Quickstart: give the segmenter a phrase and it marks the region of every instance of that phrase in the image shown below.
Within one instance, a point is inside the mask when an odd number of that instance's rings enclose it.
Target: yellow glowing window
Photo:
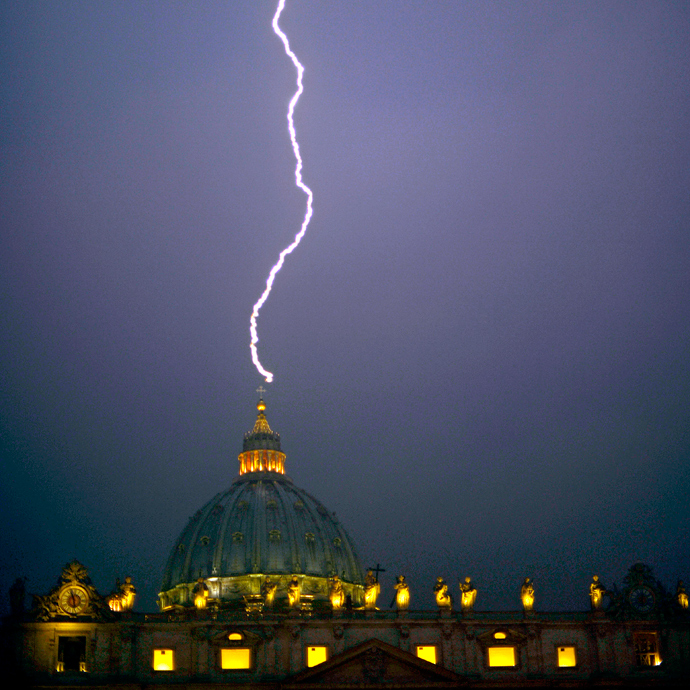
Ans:
[[[576,648],[573,646],[557,647],[558,661],[558,667],[576,667]]]
[[[251,648],[231,648],[229,649],[221,649],[221,668],[225,670],[232,670],[251,669]]]
[[[499,640],[504,640],[508,637],[507,636],[505,632],[503,632],[499,631],[494,633],[494,639]]]
[[[174,671],[174,650],[170,649],[153,649],[153,670],[158,671]]]
[[[424,646],[417,646],[416,651],[417,657],[430,663],[437,664],[437,650],[436,646],[430,645]]]
[[[236,632],[228,634],[228,640],[233,641],[241,641],[243,638],[241,634]]]
[[[515,654],[515,647],[502,646],[500,647],[488,647],[488,665],[491,667],[513,667],[516,665]]]
[[[310,646],[306,648],[307,656],[307,667],[312,667],[327,661],[328,657],[328,647],[324,646]]]
[[[657,638],[656,633],[634,633],[634,642],[637,664],[640,666],[655,666],[661,664],[661,659],[658,651]]]

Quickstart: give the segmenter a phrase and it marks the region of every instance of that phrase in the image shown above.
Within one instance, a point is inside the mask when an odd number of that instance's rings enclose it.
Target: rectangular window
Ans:
[[[221,668],[225,670],[232,670],[251,669],[251,648],[230,648],[228,649],[221,649]]]
[[[174,650],[170,649],[153,649],[153,670],[158,671],[174,671]]]
[[[557,647],[557,653],[558,667],[574,667],[577,665],[576,658],[576,648],[572,646]]]
[[[634,633],[634,645],[636,657],[637,666],[655,666],[661,663],[660,656],[658,650],[657,637],[656,633]]]
[[[71,671],[86,672],[86,636],[60,636],[58,642],[58,658],[57,671],[61,672]]]
[[[310,646],[306,648],[306,655],[307,667],[312,667],[322,663],[328,660],[328,646]]]
[[[437,664],[437,647],[433,645],[425,645],[421,646],[416,646],[416,653],[417,657],[428,662],[433,664]]]
[[[516,666],[515,648],[507,646],[502,646],[498,647],[488,647],[488,665],[491,667],[512,667]]]

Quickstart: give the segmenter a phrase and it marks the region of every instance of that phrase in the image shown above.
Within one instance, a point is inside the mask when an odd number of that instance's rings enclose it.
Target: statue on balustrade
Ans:
[[[606,592],[597,575],[594,575],[592,583],[590,585],[590,596],[592,609],[595,611],[600,611],[603,607],[603,597]]]
[[[395,599],[396,606],[398,610],[407,610],[409,607],[410,596],[409,587],[403,574],[396,577],[396,583],[393,588],[396,590]]]
[[[363,608],[370,610],[378,610],[376,604],[377,598],[380,593],[380,584],[374,575],[373,570],[369,569],[365,577],[364,594],[365,603]]]
[[[209,595],[209,588],[205,583],[203,577],[199,577],[192,591],[193,599],[194,597],[194,606],[198,609],[206,608]]]
[[[268,576],[262,584],[261,593],[264,598],[264,606],[269,609],[273,607],[276,592],[278,587],[277,583],[272,582]]]
[[[330,580],[329,596],[333,610],[338,611],[343,609],[345,602],[345,594],[342,582],[336,573]]]
[[[116,580],[116,591],[109,595],[106,599],[108,605],[112,611],[120,612],[125,611],[131,611],[133,607],[136,594],[136,590],[132,583],[131,577],[127,576],[124,583],[120,583],[119,579]]]
[[[524,582],[521,588],[521,598],[523,607],[525,612],[530,612],[533,610],[534,602],[534,598],[535,592],[533,584],[531,582],[529,577],[526,577]]]
[[[443,609],[448,610],[452,609],[452,599],[448,591],[448,587],[442,577],[438,577],[434,589],[435,598],[439,609]]]
[[[136,595],[136,590],[132,582],[132,578],[129,576],[125,576],[125,582],[120,587],[120,592],[123,604],[122,603],[123,610],[128,611],[132,610],[133,608]]]
[[[294,574],[287,587],[288,599],[289,608],[296,609],[300,607],[300,601],[301,597],[300,584],[298,579]]]
[[[687,610],[689,603],[688,596],[685,590],[683,581],[679,580],[677,588],[676,598],[679,605],[682,609]]]
[[[471,579],[468,575],[463,582],[458,583],[461,591],[461,608],[463,612],[468,612],[472,611],[476,600],[477,590],[472,586]]]

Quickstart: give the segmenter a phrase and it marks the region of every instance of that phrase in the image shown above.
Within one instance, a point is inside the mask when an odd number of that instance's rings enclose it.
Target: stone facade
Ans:
[[[198,689],[212,686],[318,687],[390,687],[397,684],[412,687],[550,687],[554,684],[575,687],[666,686],[690,681],[690,621],[683,611],[670,620],[657,610],[646,616],[616,618],[603,613],[541,614],[474,612],[469,619],[456,612],[411,611],[407,612],[347,611],[319,615],[298,612],[259,614],[190,609],[183,613],[138,614],[125,612],[106,622],[87,616],[66,621],[64,616],[47,621],[5,621],[5,648],[14,650],[17,682],[24,686],[141,687],[160,685]],[[224,669],[224,650],[245,650],[239,662],[250,668]],[[498,648],[498,660],[513,659],[513,666],[492,666],[492,656]],[[168,655],[164,671],[155,669],[157,651]],[[321,663],[309,668],[311,650],[315,651]],[[435,663],[419,658],[419,654],[435,656]],[[67,644],[72,645],[72,658],[66,659]]]

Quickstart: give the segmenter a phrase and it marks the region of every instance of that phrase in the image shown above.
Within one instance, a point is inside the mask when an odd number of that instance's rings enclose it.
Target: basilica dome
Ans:
[[[286,599],[288,582],[294,575],[298,578],[302,592],[316,603],[328,601],[328,579],[335,575],[339,576],[354,605],[362,601],[363,573],[354,544],[334,513],[327,510],[320,501],[295,485],[285,473],[285,454],[281,451],[280,436],[271,430],[265,415],[265,402],[259,400],[257,420],[252,431],[245,434],[242,452],[239,456],[239,475],[227,490],[220,492],[193,516],[176,541],[167,563],[158,603],[164,608],[193,605],[192,592],[201,577],[208,588],[209,600],[222,606],[259,596],[266,578],[277,585],[276,607]]]

